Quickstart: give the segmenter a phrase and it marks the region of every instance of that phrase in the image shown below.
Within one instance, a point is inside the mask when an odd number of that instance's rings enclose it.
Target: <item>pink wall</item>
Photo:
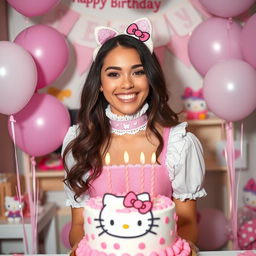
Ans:
[[[7,126],[8,121],[8,117],[4,115],[0,114],[0,173],[5,172],[14,172],[15,170],[14,157],[13,144],[9,136]],[[7,18],[6,11],[7,5],[5,1],[0,1],[0,41],[3,40],[8,40],[7,22]]]

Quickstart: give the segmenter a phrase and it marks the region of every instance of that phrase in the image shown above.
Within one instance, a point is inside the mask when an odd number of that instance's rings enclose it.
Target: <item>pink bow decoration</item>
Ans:
[[[141,214],[144,214],[150,211],[152,207],[152,202],[150,201],[142,201],[138,199],[136,194],[133,192],[129,192],[124,198],[124,199],[123,203],[125,207],[129,208],[133,207],[138,210]]]
[[[203,90],[202,88],[197,91],[195,91],[191,88],[190,87],[186,87],[186,88],[183,95],[183,99],[194,98],[200,99],[204,99],[203,94]]]
[[[250,179],[249,179],[245,187],[244,186],[244,191],[251,192],[255,193],[256,195],[256,184],[254,179],[252,178]]]
[[[147,41],[150,37],[150,34],[148,32],[144,32],[139,29],[137,25],[138,24],[133,23],[129,25],[126,31],[127,33],[127,34],[131,35],[135,35],[139,40],[143,42]]]

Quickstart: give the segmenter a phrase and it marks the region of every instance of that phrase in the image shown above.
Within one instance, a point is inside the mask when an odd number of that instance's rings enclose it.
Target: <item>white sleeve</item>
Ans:
[[[66,194],[67,197],[65,206],[70,206],[74,208],[77,208],[84,207],[84,202],[89,199],[89,195],[87,194],[85,194],[81,196],[77,199],[77,202],[74,198],[74,193],[64,182],[64,190]],[[70,142],[77,136],[78,126],[79,125],[72,125],[74,126],[70,127],[64,139],[62,149],[62,156],[65,149],[69,143]],[[72,152],[69,152],[66,156],[66,158],[65,158],[68,169],[69,170],[72,168],[75,163],[75,161],[73,157]],[[85,175],[83,178],[85,181],[88,177],[88,175]],[[66,171],[65,173],[65,179],[66,177]]]
[[[182,201],[186,199],[194,199],[206,196],[206,192],[202,186],[203,184],[205,172],[205,165],[203,157],[203,151],[202,146],[196,136],[189,132],[186,132],[187,123],[184,122],[172,128],[171,129],[168,141],[168,146],[167,150],[166,163],[169,173],[169,176],[172,183],[173,193],[173,197]]]

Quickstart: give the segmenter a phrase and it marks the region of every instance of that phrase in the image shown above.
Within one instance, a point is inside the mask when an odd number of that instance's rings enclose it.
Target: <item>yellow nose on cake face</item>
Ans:
[[[128,229],[129,227],[129,225],[128,224],[124,224],[122,227],[125,229]]]

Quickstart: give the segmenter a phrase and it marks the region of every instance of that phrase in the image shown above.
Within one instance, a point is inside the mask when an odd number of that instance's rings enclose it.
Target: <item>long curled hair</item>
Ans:
[[[139,55],[150,87],[148,96],[146,100],[149,104],[149,108],[147,112],[148,119],[147,130],[153,133],[159,141],[159,144],[156,153],[157,159],[163,148],[163,139],[159,131],[157,130],[156,125],[159,124],[164,127],[170,127],[178,124],[178,118],[176,113],[169,108],[168,103],[168,96],[163,72],[155,55],[150,52],[146,45],[135,38],[127,35],[119,35],[103,43],[90,69],[83,88],[81,96],[81,106],[78,113],[78,132],[77,137],[68,144],[65,149],[63,155],[64,166],[67,173],[64,183],[71,188],[75,194],[75,200],[88,190],[95,179],[101,175],[103,163],[102,157],[107,151],[111,141],[111,128],[108,119],[105,114],[105,110],[108,104],[104,96],[100,91],[101,82],[100,77],[101,71],[105,57],[111,50],[118,46],[136,49]],[[72,153],[75,163],[69,170],[65,159],[68,153]],[[86,180],[82,177],[86,175],[90,176]]]

